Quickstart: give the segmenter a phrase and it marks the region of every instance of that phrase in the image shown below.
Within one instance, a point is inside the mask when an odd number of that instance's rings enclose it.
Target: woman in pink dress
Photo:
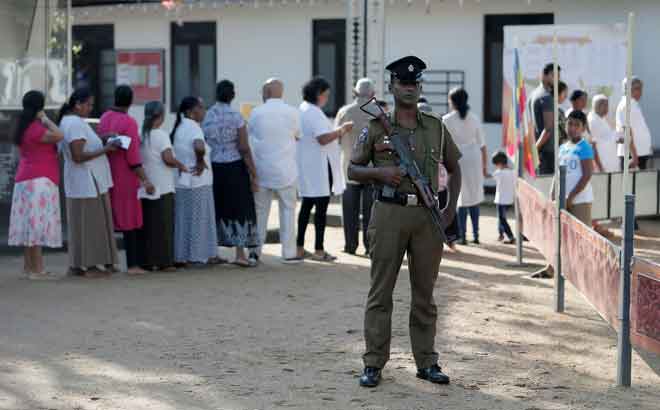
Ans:
[[[44,113],[45,96],[39,91],[29,91],[23,98],[23,106],[14,135],[14,142],[20,149],[20,160],[15,178],[11,210],[8,245],[25,247],[24,258],[24,273],[31,279],[51,279],[57,277],[45,271],[42,253],[42,246],[57,248],[62,246],[62,233],[60,209],[59,185],[60,177],[56,145],[63,138],[63,134],[59,129]]]
[[[138,196],[138,190],[141,184],[149,194],[154,194],[154,187],[148,179],[143,169],[140,151],[140,140],[137,122],[127,113],[133,101],[133,92],[129,86],[121,85],[115,91],[115,106],[102,115],[98,128],[98,134],[105,137],[116,136],[124,136],[130,138],[130,142],[128,146],[110,153],[108,155],[113,181],[113,186],[110,190],[110,197],[115,230],[123,233],[124,245],[127,261],[127,274],[143,274],[147,272],[140,268],[141,262],[139,253],[138,238],[139,229],[143,227],[143,219],[141,203]]]

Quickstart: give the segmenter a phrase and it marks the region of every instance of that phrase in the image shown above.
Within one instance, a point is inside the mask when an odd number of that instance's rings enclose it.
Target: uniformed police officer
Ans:
[[[450,381],[438,364],[438,355],[434,347],[436,330],[437,312],[433,297],[433,291],[442,255],[443,241],[438,238],[438,229],[433,223],[428,209],[422,206],[409,176],[403,176],[397,164],[397,156],[388,146],[389,139],[381,123],[374,119],[356,140],[348,173],[350,179],[365,183],[374,182],[378,188],[369,229],[371,261],[371,286],[367,301],[364,326],[366,351],[363,357],[365,368],[360,380],[360,386],[375,387],[379,383],[382,369],[389,359],[391,334],[392,295],[404,255],[408,253],[412,298],[409,327],[413,353],[418,370],[417,377],[435,383],[446,384]],[[417,111],[417,102],[421,92],[421,76],[427,65],[417,57],[409,56],[393,62],[386,67],[391,76],[389,89],[395,100],[394,113],[389,116],[394,130],[406,139],[421,171],[433,185],[433,190],[437,193],[438,165],[441,161],[451,175],[449,187],[451,202],[443,216],[445,225],[453,220],[461,181],[459,163],[460,153],[447,130],[437,117]],[[396,188],[395,195],[383,195],[382,188],[387,185]]]

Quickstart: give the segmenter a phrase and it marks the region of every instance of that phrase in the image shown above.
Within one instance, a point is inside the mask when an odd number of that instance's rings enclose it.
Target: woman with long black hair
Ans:
[[[75,91],[61,109],[59,122],[64,138],[61,148],[64,159],[64,177],[67,212],[68,246],[70,265],[70,273],[74,275],[83,275],[89,278],[102,277],[115,270],[118,260],[111,205],[108,193],[113,184],[107,153],[114,151],[119,147],[119,141],[104,145],[101,139],[84,119],[89,116],[93,108],[94,98],[89,89],[82,88]],[[98,270],[101,265],[106,267],[105,271]]]
[[[143,187],[139,189],[138,194],[142,204],[143,220],[143,227],[138,233],[138,248],[141,253],[142,267],[147,270],[155,269],[166,271],[174,271],[174,207],[175,197],[174,172],[188,172],[188,168],[175,158],[170,138],[168,134],[160,128],[164,121],[165,111],[163,104],[157,100],[146,103],[144,110],[144,119],[141,131],[141,148],[142,164],[145,174],[154,187],[154,191],[151,195]]]
[[[488,175],[487,168],[487,150],[485,140],[485,134],[481,122],[470,110],[468,102],[468,93],[462,88],[455,88],[449,92],[449,103],[452,111],[443,117],[443,121],[463,155],[459,161],[462,175],[461,186],[461,192],[458,198],[458,217],[459,243],[466,246],[467,216],[469,212],[473,230],[473,243],[479,245],[479,229],[480,205],[484,200],[484,178]]]
[[[199,97],[186,97],[181,102],[178,109],[176,121],[171,135],[175,156],[190,172],[181,172],[176,179],[175,188],[175,236],[174,243],[176,264],[182,266],[189,264],[214,264],[223,262],[217,255],[217,237],[213,191],[213,175],[209,167],[210,161],[210,147],[205,143],[204,134],[199,124],[205,116],[204,105]]]
[[[24,246],[24,272],[31,279],[50,279],[56,277],[45,271],[42,253],[42,246],[54,248],[62,247],[62,233],[59,191],[58,187],[60,179],[56,145],[63,137],[62,131],[44,114],[45,97],[40,91],[30,91],[24,95],[22,103],[23,107],[15,129],[13,141],[20,151],[20,158],[15,180],[12,201],[8,242],[10,246]]]

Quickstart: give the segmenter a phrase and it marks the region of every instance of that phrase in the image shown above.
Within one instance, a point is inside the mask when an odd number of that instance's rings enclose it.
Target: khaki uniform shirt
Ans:
[[[347,171],[350,163],[353,148],[356,140],[362,130],[368,126],[371,117],[360,109],[360,107],[364,102],[356,100],[340,109],[335,119],[335,127],[339,127],[348,122],[353,121],[353,129],[341,138],[339,142],[341,147],[342,155],[342,164],[344,175],[348,175]],[[347,180],[348,184],[359,184],[358,182]]]
[[[441,161],[448,169],[455,169],[459,167],[458,161],[461,155],[449,132],[440,119],[431,114],[418,112],[417,117],[417,128],[412,130],[401,127],[396,121],[396,114],[390,116],[394,130],[400,134],[404,140],[408,139],[414,158],[422,173],[432,185],[434,192],[438,192],[438,165]],[[365,166],[371,162],[376,167],[398,166],[397,156],[394,152],[382,148],[386,143],[386,133],[379,120],[372,120],[367,128],[363,129],[355,143],[351,162],[357,165]],[[408,194],[415,194],[416,190],[410,178],[405,176],[397,188],[397,192]]]

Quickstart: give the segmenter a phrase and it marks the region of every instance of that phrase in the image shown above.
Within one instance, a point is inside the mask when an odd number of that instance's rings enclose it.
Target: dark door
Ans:
[[[331,93],[328,103],[324,109],[327,115],[334,116],[340,107],[345,104],[346,100],[345,90],[346,86],[346,76],[345,72],[346,62],[346,21],[343,19],[332,19],[330,20],[315,20],[313,23],[313,76],[323,76],[331,85]]]
[[[172,105],[172,111],[175,112],[182,99],[189,96],[197,96],[202,98],[207,106],[212,105],[215,101],[216,69],[216,22],[193,22],[180,25],[175,23],[171,24],[172,46],[171,58],[172,66],[172,88],[173,92]]]
[[[106,25],[79,25],[73,27],[73,88],[89,87],[96,98],[94,110],[91,116],[98,117],[114,104],[115,75],[114,26],[110,24]]]

